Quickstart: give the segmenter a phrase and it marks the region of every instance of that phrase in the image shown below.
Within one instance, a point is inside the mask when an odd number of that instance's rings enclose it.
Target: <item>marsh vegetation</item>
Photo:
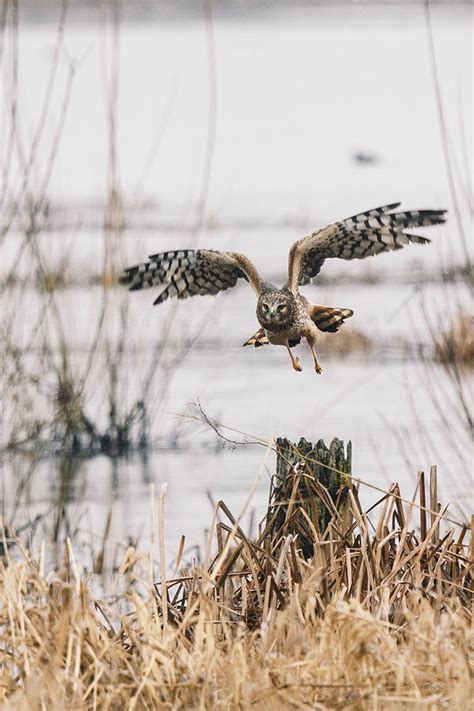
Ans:
[[[432,469],[428,483],[420,472],[414,496],[406,502],[396,483],[368,512],[361,508],[357,486],[344,471],[338,487],[322,485],[324,470],[329,480],[337,473],[331,462],[348,460],[329,457],[327,466],[313,459],[318,448],[279,442],[280,467],[274,482],[267,513],[256,537],[246,534],[223,501],[217,503],[204,554],[189,567],[183,564],[183,542],[170,571],[164,547],[166,487],[162,487],[157,501],[151,496],[152,538],[146,556],[130,545],[114,560],[114,574],[102,575],[106,555],[105,540],[86,568],[75,555],[70,539],[58,567],[46,572],[44,547],[37,556],[13,536],[5,546],[0,568],[2,699],[8,701],[6,708],[160,708],[298,708],[313,705],[327,709],[407,708],[414,704],[430,708],[465,708],[471,697],[469,657],[471,611],[468,528],[455,522],[447,508],[438,504],[436,471]],[[319,501],[318,514],[314,515],[314,501]]]

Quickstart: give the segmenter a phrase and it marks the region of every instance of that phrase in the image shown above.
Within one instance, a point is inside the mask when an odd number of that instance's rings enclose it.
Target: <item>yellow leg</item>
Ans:
[[[290,356],[293,369],[299,372],[303,371],[302,370],[300,363],[298,358],[292,354],[291,350],[288,344],[286,346]]]
[[[314,345],[310,344],[311,350],[313,357],[315,368],[317,374],[321,374],[322,373],[322,369],[317,359],[317,355],[315,350]]]

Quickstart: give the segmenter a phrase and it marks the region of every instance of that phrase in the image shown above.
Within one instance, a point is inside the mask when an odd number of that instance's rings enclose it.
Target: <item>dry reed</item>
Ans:
[[[151,558],[128,548],[106,594],[98,594],[98,578],[82,573],[68,541],[62,568],[44,573],[44,549],[36,557],[16,539],[14,549],[4,540],[5,554],[0,563],[0,699],[6,709],[244,709],[307,708],[334,709],[467,708],[469,703],[470,575],[467,526],[447,527],[449,520],[437,501],[436,470],[432,470],[428,488],[421,473],[412,503],[403,503],[397,484],[369,511],[362,510],[356,488],[349,488],[344,507],[326,505],[332,514],[325,530],[318,530],[300,499],[302,478],[311,479],[304,464],[274,488],[268,514],[255,540],[246,535],[223,502],[216,504],[215,545],[209,547],[203,562],[168,578],[163,563],[160,580],[150,589]],[[301,542],[310,535],[313,548],[311,559],[303,555]],[[275,506],[285,513],[276,527]],[[163,493],[158,528],[162,540]],[[175,569],[180,565],[183,549],[181,544]],[[325,494],[318,484],[318,495],[325,500]]]

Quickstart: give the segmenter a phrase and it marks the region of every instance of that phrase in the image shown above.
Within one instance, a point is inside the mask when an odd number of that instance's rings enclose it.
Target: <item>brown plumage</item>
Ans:
[[[328,226],[296,242],[290,249],[288,267],[288,284],[280,289],[263,280],[252,262],[243,254],[213,250],[180,250],[164,252],[150,256],[148,262],[126,269],[120,281],[134,290],[161,285],[165,286],[153,303],[158,304],[169,298],[183,299],[197,295],[217,294],[235,286],[240,279],[247,280],[257,295],[257,317],[261,327],[244,345],[259,347],[267,344],[284,345],[288,350],[294,370],[301,370],[299,362],[290,350],[305,338],[310,346],[316,371],[322,372],[314,349],[318,331],[337,332],[345,320],[353,315],[352,310],[311,304],[299,291],[300,286],[310,283],[319,272],[327,258],[360,259],[383,252],[400,249],[410,243],[426,244],[428,239],[408,231],[414,228],[441,224],[445,222],[445,210],[430,210],[394,212],[400,203],[394,203],[364,212]]]
[[[310,317],[320,331],[334,333],[338,331],[343,324],[344,320],[352,316],[354,312],[350,309],[342,309],[318,305],[312,305],[309,313]],[[244,347],[252,345],[257,348],[261,347],[270,343],[265,333],[265,329],[262,326],[254,335],[243,344]],[[301,339],[288,342],[291,349],[300,343]]]

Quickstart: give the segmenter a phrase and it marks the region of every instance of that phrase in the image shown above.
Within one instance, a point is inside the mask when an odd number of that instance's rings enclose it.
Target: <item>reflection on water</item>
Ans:
[[[407,497],[411,495],[418,470],[439,464],[440,499],[458,503],[464,511],[470,508],[467,463],[457,458],[450,436],[444,430],[436,409],[426,396],[415,365],[401,362],[376,365],[366,360],[345,362],[338,359],[328,359],[324,378],[319,379],[309,370],[302,389],[298,389],[298,374],[286,373],[287,363],[257,364],[257,353],[250,367],[224,375],[231,367],[228,357],[195,351],[176,375],[169,401],[177,403],[196,393],[208,415],[224,414],[221,420],[241,431],[264,438],[283,434],[297,441],[301,435],[313,441],[339,436],[354,443],[353,475],[384,489],[397,480]],[[169,554],[174,556],[180,535],[185,534],[188,547],[204,540],[203,534],[212,519],[212,503],[222,498],[236,515],[246,503],[249,491],[256,487],[243,524],[248,525],[250,513],[255,510],[255,521],[263,518],[274,461],[273,454],[266,458],[264,447],[234,444],[246,439],[236,431],[221,430],[230,441],[221,440],[206,425],[168,415],[170,425],[179,424],[175,447],[114,459],[101,456],[89,459],[46,458],[28,467],[26,457],[14,456],[2,463],[3,513],[17,525],[46,513],[47,530],[55,539],[78,533],[82,539],[100,541],[110,511],[112,515],[109,539],[116,541],[150,540],[151,483],[156,493],[167,483],[166,536]],[[369,503],[380,496],[377,491],[362,487],[362,500]],[[419,411],[414,411],[412,401],[403,393],[410,387]],[[470,446],[466,440],[464,453]]]

